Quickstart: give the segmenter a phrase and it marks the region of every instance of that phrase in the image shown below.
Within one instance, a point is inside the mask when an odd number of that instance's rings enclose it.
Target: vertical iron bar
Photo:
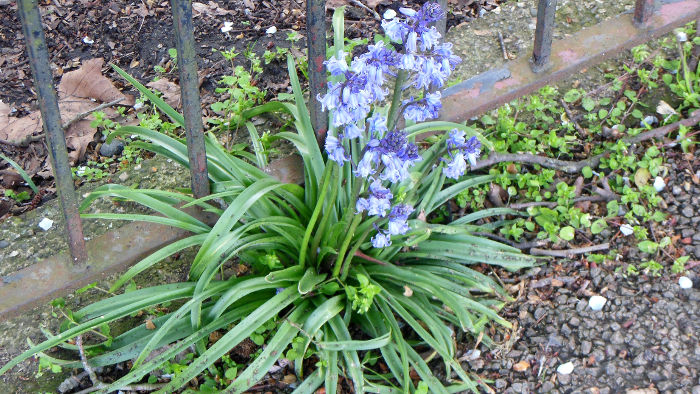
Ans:
[[[654,11],[654,0],[636,0],[634,15],[634,22],[636,26],[641,26],[647,23]]]
[[[537,17],[533,54],[530,64],[533,72],[537,73],[547,69],[550,65],[549,61],[550,59],[552,39],[554,25],[557,0],[539,0],[538,6]]]
[[[180,78],[182,106],[185,121],[186,137],[190,167],[192,191],[195,198],[200,198],[209,194],[210,190],[207,168],[207,162],[204,139],[199,88],[194,40],[194,29],[192,19],[192,0],[171,0],[177,55],[177,60]]]
[[[87,260],[87,254],[83,232],[66,145],[65,137],[62,126],[57,98],[53,83],[53,77],[49,62],[49,56],[42,25],[40,12],[36,0],[18,0],[17,4],[28,55],[31,67],[44,129],[57,190],[64,216],[70,251],[74,262],[84,264]]]
[[[328,128],[328,116],[326,112],[322,110],[321,104],[317,99],[318,94],[323,95],[326,91],[326,71],[323,63],[326,59],[326,38],[325,15],[325,0],[307,0],[307,13],[306,17],[307,31],[308,63],[308,68],[310,91],[309,108],[312,125],[318,141],[321,146],[323,146]]]

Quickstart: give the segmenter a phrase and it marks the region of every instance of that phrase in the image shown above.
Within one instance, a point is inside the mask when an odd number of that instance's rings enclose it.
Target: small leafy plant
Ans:
[[[142,379],[192,345],[197,354],[174,372],[160,392],[174,392],[224,358],[231,349],[248,338],[265,345],[250,364],[217,377],[225,392],[244,392],[260,380],[280,357],[290,357],[300,382],[294,392],[311,393],[322,385],[329,394],[338,391],[342,375],[355,392],[478,392],[478,384],[455,358],[454,330],[462,330],[491,343],[486,326],[492,322],[510,328],[511,324],[496,313],[510,296],[490,277],[472,266],[476,264],[496,265],[512,270],[533,266],[533,259],[508,246],[472,234],[490,229],[474,224],[477,219],[514,212],[507,209],[483,210],[445,224],[432,224],[425,219],[460,192],[493,180],[494,176],[466,176],[467,165],[478,158],[481,144],[474,130],[456,122],[426,121],[438,117],[441,91],[458,59],[431,24],[445,15],[436,3],[427,3],[418,11],[401,8],[401,16],[382,22],[388,42],[380,40],[350,62],[344,51],[342,8],[333,16],[335,52],[325,64],[331,76],[327,95],[318,98],[330,112],[331,125],[322,151],[318,144],[291,56],[287,60],[294,101],[275,101],[244,111],[244,119],[274,110],[292,118],[297,131],[282,131],[275,136],[293,143],[304,162],[304,187],[279,182],[264,171],[266,160],[254,124],[247,122],[256,156],[231,156],[210,133],[205,138],[212,195],[197,200],[184,194],[159,190],[135,190],[116,185],[101,186],[82,203],[83,210],[99,197],[123,197],[149,207],[161,215],[83,214],[85,218],[141,220],[177,226],[193,234],[160,250],[133,266],[111,287],[113,292],[155,263],[188,247],[199,248],[190,268],[189,281],[138,289],[97,302],[71,314],[75,323],[1,367],[1,374],[16,364],[76,336],[143,309],[179,300],[173,310],[152,320],[152,329],[140,326],[90,348],[95,354],[89,361],[94,367],[133,359],[132,371],[100,391],[111,391]],[[109,136],[137,135],[146,141],[134,144],[188,166],[185,142],[143,127],[122,127]],[[114,67],[178,125],[185,124],[182,116],[120,69]],[[216,276],[231,258],[257,268],[255,273],[241,277]],[[434,351],[450,380],[439,380],[420,352]],[[213,226],[180,208],[197,206],[219,217]],[[379,374],[371,368],[380,355],[388,372]],[[429,143],[420,142],[419,136],[449,130]],[[225,333],[211,345],[206,340],[214,330]],[[408,87],[420,95],[401,99]],[[63,367],[79,367],[78,361],[63,361]],[[211,202],[220,198],[225,209]],[[407,127],[397,127],[402,116]]]

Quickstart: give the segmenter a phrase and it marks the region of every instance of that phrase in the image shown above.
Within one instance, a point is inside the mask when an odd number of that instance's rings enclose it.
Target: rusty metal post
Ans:
[[[199,87],[194,40],[194,29],[192,20],[192,0],[171,0],[177,55],[177,61],[180,79],[182,107],[185,121],[186,137],[190,167],[192,192],[196,198],[204,197],[210,193],[210,187],[208,177],[206,153],[205,149]]]
[[[307,31],[308,63],[308,68],[310,91],[309,108],[312,125],[318,141],[321,146],[323,146],[328,128],[328,116],[327,112],[323,111],[320,103],[317,99],[318,94],[323,95],[326,91],[327,84],[326,71],[323,63],[326,59],[326,37],[325,14],[325,0],[307,0],[307,13],[306,17]]]
[[[642,26],[646,24],[654,11],[654,0],[636,0],[634,15],[634,23],[638,26]]]
[[[530,62],[532,71],[537,73],[547,69],[550,65],[550,58],[557,0],[539,0],[538,6],[537,17],[533,54],[532,58]]]
[[[87,255],[81,222],[67,150],[66,143],[61,121],[57,98],[53,83],[53,75],[50,67],[48,51],[42,26],[40,13],[36,0],[19,0],[17,4],[28,55],[31,67],[44,129],[57,190],[64,216],[70,251],[74,262],[81,264],[87,262]]]

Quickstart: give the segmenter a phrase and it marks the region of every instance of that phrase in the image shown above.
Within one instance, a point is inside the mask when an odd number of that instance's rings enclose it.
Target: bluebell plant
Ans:
[[[299,380],[294,393],[310,393],[323,386],[328,394],[339,392],[341,384],[358,393],[411,393],[427,385],[434,394],[478,389],[483,382],[464,369],[457,359],[455,341],[457,330],[477,336],[487,345],[493,343],[484,328],[491,323],[511,327],[497,312],[510,297],[480,266],[497,265],[509,271],[531,266],[534,260],[511,247],[473,234],[494,230],[502,220],[478,224],[479,219],[517,213],[504,207],[475,212],[452,221],[432,222],[431,217],[459,192],[493,181],[493,176],[467,174],[468,163],[474,164],[486,142],[465,124],[438,120],[442,89],[460,60],[432,25],[445,14],[435,3],[427,3],[418,10],[405,9],[381,22],[385,34],[351,60],[344,49],[342,7],[333,14],[333,47],[326,65],[329,81],[327,93],[316,98],[329,113],[329,132],[322,147],[318,144],[292,57],[287,60],[294,100],[270,102],[244,112],[245,120],[269,112],[281,113],[293,122],[295,131],[280,131],[270,138],[292,143],[304,163],[304,185],[281,182],[266,171],[270,163],[255,124],[246,120],[253,152],[228,152],[211,132],[206,134],[207,165],[212,195],[198,199],[180,192],[107,185],[99,187],[80,205],[83,212],[98,198],[123,198],[146,206],[159,215],[84,213],[84,218],[137,220],[172,225],[192,234],[153,253],[125,272],[110,289],[115,292],[163,259],[188,248],[196,248],[187,282],[152,285],[101,300],[71,314],[72,321],[1,368],[0,374],[37,353],[65,367],[82,367],[80,360],[58,360],[45,352],[55,346],[75,347],[64,342],[144,309],[178,301],[167,314],[153,319],[154,331],[141,324],[107,341],[90,344],[89,363],[95,367],[130,361],[133,368],[124,376],[98,390],[105,393],[145,379],[157,380],[163,393],[176,391],[201,374],[213,374],[222,391],[240,394],[256,384],[281,357],[289,359]],[[140,136],[135,145],[188,166],[187,142],[145,128],[125,125],[108,136]],[[221,370],[219,360],[241,342],[272,322],[277,325],[253,361],[233,375]],[[177,125],[184,127],[184,117],[120,68],[112,66]],[[156,374],[161,365],[189,348],[197,354],[179,373],[166,377]],[[242,277],[225,276],[224,264],[249,264],[253,273]],[[183,209],[197,206],[218,218],[213,225]],[[446,379],[439,379],[433,372],[438,359],[444,365]],[[213,344],[206,341],[214,330],[224,334]],[[428,350],[437,357],[430,366],[422,354]],[[377,371],[372,361],[381,358],[386,371]]]

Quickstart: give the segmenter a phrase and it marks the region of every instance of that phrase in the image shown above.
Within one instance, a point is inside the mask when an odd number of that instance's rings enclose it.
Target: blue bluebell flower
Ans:
[[[410,228],[407,223],[408,216],[414,211],[414,208],[406,204],[396,204],[392,209],[389,215],[388,230],[388,234],[393,235],[401,235],[406,233]]]
[[[476,165],[476,161],[481,152],[481,144],[477,138],[473,136],[466,140],[464,130],[454,129],[449,132],[446,142],[447,151],[450,158],[446,167],[443,168],[443,174],[448,178],[457,179],[463,175],[466,171],[466,161],[468,160],[472,166]]]
[[[354,123],[350,123],[345,126],[345,133],[343,134],[343,138],[354,139],[362,136],[362,130]]]
[[[457,179],[463,175],[466,171],[466,162],[463,154],[460,152],[453,155],[451,159],[448,163],[446,167],[443,167],[443,173],[447,178]]]
[[[391,239],[389,235],[382,232],[378,232],[376,235],[371,238],[371,242],[374,248],[382,248],[386,247],[391,246]]]
[[[349,69],[346,59],[347,53],[341,50],[328,60],[324,62],[328,71],[334,76],[344,75]]]
[[[405,108],[403,113],[405,118],[413,121],[417,123],[422,122],[428,119],[434,119],[439,116],[439,112],[442,107],[441,100],[441,94],[439,90],[435,92],[426,94],[425,98],[417,101],[413,101],[413,98],[404,101]]]
[[[380,180],[376,179],[370,184],[369,191],[369,198],[359,198],[356,205],[356,209],[358,213],[364,212],[366,209],[368,216],[377,216],[384,217],[391,208],[391,200],[393,196],[389,189],[383,186]]]
[[[340,141],[337,137],[330,135],[326,136],[325,149],[328,154],[328,157],[332,160],[336,162],[342,167],[344,162],[348,160],[345,150]]]

